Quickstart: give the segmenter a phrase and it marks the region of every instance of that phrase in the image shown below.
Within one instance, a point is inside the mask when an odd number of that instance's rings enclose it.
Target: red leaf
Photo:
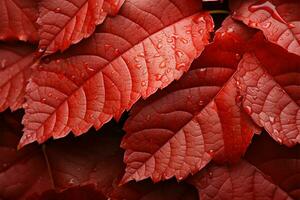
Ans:
[[[21,107],[24,101],[25,88],[29,78],[31,71],[30,67],[36,60],[34,53],[34,49],[23,45],[8,45],[0,44],[0,113],[9,107],[11,110],[15,110]]]
[[[299,29],[300,21],[300,12],[299,14],[300,5],[298,0],[279,1],[275,0],[264,1],[252,0],[248,0],[244,1],[237,1],[233,7],[235,7],[233,15],[234,18],[242,21],[246,24],[250,26],[261,30],[269,41],[278,45],[284,48],[289,52],[300,55],[300,27]]]
[[[117,184],[123,168],[122,159],[123,154],[119,147],[121,134],[120,130],[113,126],[107,126],[101,130],[101,134],[92,133],[80,138],[69,138],[63,141],[58,141],[40,147],[33,145],[17,151],[16,148],[20,134],[20,128],[17,132],[6,123],[3,122],[8,118],[1,116],[1,121],[0,128],[1,132],[0,137],[0,196],[5,199],[25,199],[34,196],[38,196],[47,191],[55,190],[59,192],[70,188],[92,184],[96,187],[98,191],[104,194],[108,194],[113,191]]]
[[[299,97],[300,87],[300,57],[293,54],[289,54],[281,48],[264,42],[258,43],[256,40],[257,46],[252,53],[246,54],[239,65],[240,71],[238,75],[241,86],[241,94],[244,98],[243,106],[248,112],[252,118],[259,126],[264,127],[273,138],[280,143],[290,146],[300,142],[300,111],[300,95]]]
[[[83,39],[89,37],[94,32],[96,25],[101,24],[105,19],[107,14],[115,15],[123,4],[125,0],[51,0],[41,0],[39,4],[39,17],[38,22],[41,27],[39,30],[40,37],[41,39],[39,45],[39,52],[45,52],[45,55],[54,53],[59,50],[63,51],[73,44],[77,43]]]
[[[189,180],[198,190],[199,192],[200,199],[206,200],[211,199],[243,199],[247,200],[260,199],[299,199],[300,195],[300,188],[299,184],[300,178],[299,174],[300,170],[300,150],[299,145],[298,147],[291,149],[278,145],[269,138],[264,135],[258,137],[250,147],[246,155],[247,160],[242,161],[238,164],[233,166],[224,166],[212,165]]]
[[[253,166],[245,161],[243,161],[238,164],[230,167],[213,165],[208,168],[207,170],[203,171],[192,178],[191,183],[198,189],[200,198],[202,200],[220,199],[225,200],[239,199],[248,200],[264,199],[269,200],[278,199],[293,200],[288,194],[266,177],[263,173]]]
[[[229,18],[222,29],[218,31],[215,41],[212,45],[208,46],[201,56],[197,60],[190,71],[180,80],[148,100],[137,104],[132,111],[125,127],[127,134],[122,142],[122,147],[126,149],[124,160],[127,165],[126,172],[122,181],[127,182],[131,180],[140,180],[151,177],[155,182],[175,176],[180,180],[184,178],[190,173],[196,173],[202,168],[213,158],[221,162],[227,161],[236,162],[244,153],[254,133],[259,131],[246,114],[240,108],[241,101],[236,80],[232,77],[240,58],[240,50],[231,47],[242,47],[245,40],[239,36],[239,28],[243,25],[235,24]],[[242,32],[247,30],[240,29]]]
[[[164,88],[175,79],[179,79],[183,72],[189,68],[190,64],[202,51],[204,47],[208,42],[209,34],[212,30],[213,24],[211,17],[206,13],[199,13],[200,2],[196,0],[183,1],[155,0],[140,1],[128,0],[124,5],[119,15],[113,18],[108,18],[104,24],[96,30],[95,34],[90,38],[59,57],[53,57],[43,64],[35,71],[27,89],[28,106],[23,122],[25,126],[24,135],[20,143],[20,147],[35,141],[41,143],[51,137],[58,138],[65,137],[71,130],[76,136],[84,133],[92,126],[99,128],[113,117],[118,119],[124,111],[129,109],[141,96],[145,98],[152,94],[159,88]],[[156,9],[152,9],[155,5]]]
[[[2,0],[0,3],[0,40],[15,40],[15,39],[23,41],[29,41],[34,42],[38,40],[38,34],[35,22],[37,18],[38,14],[37,9],[36,0]]]

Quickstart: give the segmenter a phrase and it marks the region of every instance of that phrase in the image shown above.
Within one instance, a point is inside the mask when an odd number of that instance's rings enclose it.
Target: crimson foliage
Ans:
[[[5,200],[74,199],[154,200],[239,199],[300,199],[300,2],[296,0],[238,0],[222,1],[174,0],[1,0],[0,5],[0,117],[0,198]]]

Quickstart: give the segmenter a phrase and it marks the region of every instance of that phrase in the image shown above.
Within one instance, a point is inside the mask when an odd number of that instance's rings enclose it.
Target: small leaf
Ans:
[[[41,39],[39,45],[39,52],[45,52],[45,55],[51,54],[59,50],[63,51],[73,44],[77,43],[83,39],[89,37],[94,32],[96,25],[101,24],[105,19],[107,14],[115,15],[125,0],[75,0],[41,0],[39,3],[39,17],[37,21],[40,26],[39,33]]]
[[[41,64],[35,71],[27,88],[27,101],[28,105],[23,121],[25,126],[24,133],[20,143],[20,147],[35,141],[42,143],[51,137],[58,138],[65,137],[71,130],[76,135],[80,135],[93,126],[99,128],[113,117],[118,119],[125,110],[129,110],[134,103],[141,97],[146,98],[161,88],[165,87],[175,79],[179,79],[188,68],[193,60],[200,55],[208,41],[213,25],[212,19],[208,13],[199,12],[199,7],[201,3],[197,0],[182,1],[156,0],[139,1],[127,0],[120,13],[116,17],[107,19],[104,24],[99,27],[91,38],[72,48],[63,55],[54,56],[49,58],[50,62]],[[131,15],[134,11],[137,15]],[[143,17],[143,22],[139,21]]]
[[[280,46],[287,50],[289,52],[300,56],[300,37],[299,33],[300,17],[299,8],[300,10],[300,5],[297,0],[283,1],[278,1],[272,0],[266,1],[250,0],[245,1],[239,1],[233,6],[234,8],[233,16],[234,18],[242,21],[251,27],[256,28],[262,31],[267,39],[271,42]]]
[[[8,108],[9,108],[13,111],[21,107],[24,101],[25,88],[28,82],[29,77],[31,73],[31,67],[37,59],[34,54],[34,49],[30,47],[23,45],[10,45],[0,44],[0,113]]]
[[[37,18],[38,14],[37,7],[37,0],[2,0],[0,3],[0,40],[16,40],[36,42],[38,39],[38,35],[37,28],[35,22]]]

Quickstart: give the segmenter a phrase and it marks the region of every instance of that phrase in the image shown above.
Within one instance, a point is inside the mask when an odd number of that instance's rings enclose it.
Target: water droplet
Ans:
[[[144,53],[140,53],[136,56],[141,57],[145,57],[145,54]]]
[[[58,64],[61,62],[60,58],[59,60],[58,58],[55,62]]]
[[[55,12],[60,12],[61,9],[58,7],[55,9]]]
[[[38,51],[40,53],[44,52],[46,50],[42,48],[39,48]]]
[[[48,94],[49,97],[52,97],[53,95],[50,91]]]
[[[186,70],[186,63],[179,63],[181,64],[177,64],[176,67],[177,70],[182,70],[182,71]]]
[[[211,172],[209,172],[209,177],[212,178],[213,177],[213,173]]]
[[[270,14],[271,14],[271,16],[275,19],[280,22],[288,25],[288,23],[281,17],[276,8],[276,6],[269,1],[264,1],[261,3],[256,4],[258,3],[256,3],[250,6],[249,9],[250,12],[255,12],[259,10],[264,10]]]
[[[93,72],[95,71],[95,69],[89,66],[87,68],[88,71]]]
[[[237,95],[235,99],[236,103],[241,103],[243,100],[243,96],[239,95]]]
[[[26,136],[26,139],[30,139],[31,138],[31,134],[26,134],[25,138]]]
[[[135,68],[139,69],[143,66],[141,64],[137,64],[136,63]]]
[[[271,26],[271,22],[267,22],[265,23],[264,23],[262,27],[265,28],[269,28]]]
[[[202,100],[201,99],[198,103],[199,106],[203,106],[205,102]]]
[[[201,35],[205,32],[204,31],[203,29],[199,29],[198,31]]]
[[[43,98],[41,99],[42,103],[44,103],[48,100],[45,98]]]
[[[257,26],[257,22],[251,21],[249,21],[248,25],[252,27],[256,27]]]
[[[188,40],[184,38],[182,38],[180,39],[182,43],[187,44],[188,44]]]
[[[1,61],[1,67],[3,70],[6,66],[7,61],[8,60],[4,59],[2,60]]]
[[[114,53],[116,56],[120,55],[120,51],[117,47],[114,51]]]
[[[272,124],[275,122],[275,118],[272,116],[270,116],[269,119]]]
[[[207,70],[207,68],[200,68],[200,70],[199,68],[200,72],[206,72]]]
[[[186,30],[187,35],[188,34],[191,34],[191,30]]]
[[[173,38],[169,37],[168,39],[167,37],[167,42],[170,43],[174,42],[173,41]]]
[[[296,26],[292,23],[288,23],[288,27],[291,28],[295,28]]]
[[[252,108],[250,106],[246,106],[244,109],[247,114],[251,115],[252,113]]]
[[[209,149],[209,153],[212,153],[210,154],[214,153],[214,150],[211,149],[210,151]]]
[[[166,66],[166,61],[162,61],[159,66],[161,68],[165,68]]]
[[[147,84],[147,81],[142,81],[141,84],[144,88]]]
[[[19,35],[19,39],[22,41],[27,41],[28,37],[27,36],[22,34],[23,35]]]
[[[75,181],[72,177],[68,182],[68,184],[72,185],[76,182]]]
[[[26,101],[23,105],[24,110],[25,109],[28,109],[29,107],[28,103]]]
[[[161,44],[163,43],[158,43],[157,48],[160,49],[161,49],[163,45]]]
[[[234,31],[232,27],[229,27],[227,30],[228,33],[232,33]]]
[[[283,142],[281,138],[278,138],[278,141],[281,145]]]
[[[161,78],[161,80],[163,83],[167,83],[169,80],[167,76],[165,75],[164,74]]]
[[[237,53],[236,52],[235,56],[237,60],[240,60],[241,58],[241,54]]]
[[[182,52],[183,51],[178,50],[175,52],[176,56],[181,57],[185,54]]]

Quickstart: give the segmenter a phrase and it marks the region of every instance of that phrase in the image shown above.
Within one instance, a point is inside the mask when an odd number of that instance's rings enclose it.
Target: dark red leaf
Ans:
[[[94,32],[96,25],[101,24],[105,19],[107,14],[115,15],[123,4],[125,0],[41,0],[39,3],[39,16],[37,23],[41,26],[39,30],[40,39],[39,48],[39,52],[45,52],[45,55],[53,53],[59,50],[63,51],[73,44],[77,43],[83,39],[89,37]]]
[[[242,101],[236,81],[233,77],[242,52],[246,37],[246,33],[241,38],[238,33],[248,32],[242,28],[244,25],[236,24],[229,18],[222,29],[218,31],[214,43],[208,46],[201,56],[197,59],[190,71],[177,82],[148,100],[142,101],[134,107],[125,126],[127,134],[122,142],[122,147],[126,150],[124,160],[127,165],[126,173],[122,181],[127,182],[131,180],[140,180],[151,177],[155,182],[175,176],[180,180],[184,178],[190,173],[196,173],[202,168],[213,158],[220,162],[228,161],[233,162],[238,160],[244,153],[251,140],[253,133],[260,132],[240,107]],[[249,37],[253,36],[248,31]]]
[[[17,133],[16,130],[10,127],[4,121],[8,118],[1,116],[0,133],[0,197],[6,199],[25,199],[34,196],[38,197],[45,192],[55,190],[59,192],[70,188],[87,185],[94,185],[98,191],[107,194],[111,193],[117,185],[123,168],[122,157],[123,154],[119,147],[121,132],[115,127],[110,125],[105,127],[97,134],[92,132],[84,137],[78,138],[69,138],[63,141],[47,144],[40,147],[33,145],[27,147],[19,151],[16,148],[20,134],[20,128]]]
[[[35,22],[38,16],[37,5],[37,0],[1,0],[0,3],[0,40],[14,40],[29,41],[33,42],[38,41],[38,35],[37,28]]]
[[[25,88],[29,78],[31,72],[30,68],[37,59],[34,54],[34,49],[30,47],[23,45],[10,45],[0,44],[0,112],[4,111],[5,109],[10,108],[11,110],[15,110],[21,107],[24,101]]]
[[[80,135],[93,126],[99,128],[113,117],[118,119],[124,111],[129,109],[141,97],[146,98],[155,92],[159,88],[164,88],[174,80],[179,78],[189,67],[194,58],[198,57],[208,42],[209,34],[213,27],[212,19],[208,13],[199,12],[200,2],[196,0],[183,1],[179,0],[147,0],[143,1],[133,0],[127,0],[120,13],[116,17],[107,19],[104,24],[100,26],[92,37],[68,51],[64,55],[52,57],[47,63],[41,64],[35,72],[27,88],[27,97],[28,107],[23,122],[25,126],[24,135],[20,143],[20,147],[35,141],[41,143],[51,137],[58,138],[65,137],[71,130],[76,135]]]
[[[279,146],[269,137],[263,135],[258,137],[257,137],[251,145],[245,157],[245,160],[233,166],[220,166],[213,164],[189,180],[198,190],[199,192],[200,199],[206,200],[211,199],[229,199],[227,200],[238,199],[252,200],[259,199],[300,199],[300,175],[299,177],[300,169],[300,146],[291,149],[283,146]]]
[[[269,41],[278,45],[284,48],[289,52],[300,55],[300,15],[299,8],[300,10],[300,5],[298,0],[270,0],[266,1],[252,0],[248,0],[244,1],[236,1],[233,7],[234,7],[233,17],[244,22],[246,24],[251,27],[259,29],[263,32],[265,36]]]
[[[293,54],[288,53],[281,48],[266,42],[258,42],[259,40],[252,42],[257,44],[252,53],[246,54],[239,65],[240,71],[237,75],[241,86],[241,94],[244,98],[243,107],[258,125],[265,128],[270,135],[277,141],[280,143],[290,146],[300,142],[300,111],[300,98],[299,94],[300,90],[300,57]]]

